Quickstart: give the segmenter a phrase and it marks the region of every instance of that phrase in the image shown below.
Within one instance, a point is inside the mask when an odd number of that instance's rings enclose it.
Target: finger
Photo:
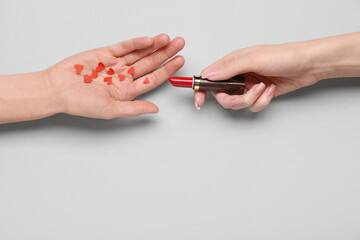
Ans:
[[[176,57],[167,62],[166,64],[161,67],[150,74],[149,74],[138,79],[134,82],[136,91],[136,96],[140,95],[153,89],[159,86],[171,76],[175,73],[183,66],[185,61],[183,57],[181,56],[176,56]],[[149,82],[144,82],[147,78]]]
[[[112,45],[108,47],[107,48],[113,56],[118,57],[120,57],[136,50],[143,49],[149,47],[153,44],[153,39],[149,37],[138,37],[140,38],[136,38],[124,41],[117,44]]]
[[[236,110],[249,107],[254,104],[254,103],[260,96],[264,91],[266,87],[266,86],[262,81],[261,83],[254,85],[249,91],[242,95],[232,101],[231,106],[232,104],[231,109]]]
[[[179,37],[171,41],[167,46],[163,48],[158,50],[145,58],[141,59],[132,66],[136,69],[134,77],[135,79],[148,73],[154,70],[181,50],[182,50],[185,44],[185,42],[183,38]]]
[[[265,89],[265,84],[261,82],[262,83],[254,85],[251,89],[244,94],[242,95],[233,95],[231,96],[227,94],[223,93],[214,93],[214,95],[218,102],[225,108],[230,108],[234,110],[238,110],[243,108],[250,107],[259,97],[263,92]]]
[[[232,101],[238,97],[240,96],[229,95],[223,92],[212,92],[212,94],[216,99],[220,105],[226,109],[227,109],[231,108],[232,104],[231,106]]]
[[[109,113],[105,118],[107,119],[111,119],[121,117],[133,117],[138,116],[144,114],[153,114],[158,112],[159,111],[158,107],[154,104],[150,102],[139,100],[135,100],[137,101],[115,101],[113,104],[112,108]]]
[[[250,111],[255,112],[261,111],[262,110],[266,108],[270,103],[274,95],[275,90],[275,86],[273,83],[271,86],[267,87],[265,91],[262,94],[255,102],[252,106],[249,107]]]
[[[203,105],[205,102],[206,95],[206,91],[202,91],[198,90],[200,91],[194,91],[194,98],[195,98],[194,100],[196,109],[200,110],[200,109]]]
[[[246,56],[250,53],[252,48],[244,48],[246,49],[241,49],[234,51],[218,61],[212,64],[203,70],[201,74],[202,78],[207,78],[211,80],[225,80],[237,75],[246,73],[254,71],[252,66],[250,57]]]
[[[137,61],[147,56],[157,49],[162,48],[169,44],[170,40],[169,36],[166,34],[161,34],[153,38],[153,43],[150,47],[144,48],[146,49],[137,50],[124,56],[123,57],[123,61],[125,65],[131,65],[135,63]]]

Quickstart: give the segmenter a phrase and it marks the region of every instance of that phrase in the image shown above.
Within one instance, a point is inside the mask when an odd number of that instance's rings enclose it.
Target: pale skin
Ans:
[[[212,93],[218,102],[225,108],[236,110],[245,108],[249,108],[253,112],[257,112],[266,108],[274,97],[308,86],[312,85],[324,79],[342,77],[360,77],[360,33],[353,33],[338,36],[308,41],[290,43],[274,45],[262,45],[236,50],[203,70],[200,76],[213,80],[224,80],[240,74],[244,75],[246,80],[245,94],[231,96],[225,93],[217,92]],[[195,94],[195,106],[199,109],[205,103],[206,92],[198,91]]]
[[[184,65],[184,57],[175,55],[185,46],[185,42],[181,36],[170,41],[169,35],[161,34],[155,37],[142,37],[129,40],[111,46],[95,49],[74,55],[43,71],[28,74],[0,75],[0,123],[6,123],[24,121],[44,118],[58,113],[62,113],[93,118],[108,119],[137,116],[144,114],[153,114],[159,111],[158,107],[151,102],[140,100],[133,101],[134,98],[159,86]],[[103,62],[106,68],[113,68],[115,72],[111,86],[102,81],[107,76],[106,71],[99,72],[97,78],[91,83],[84,83],[84,74],[91,74],[91,70],[96,68],[99,62]],[[81,74],[77,75],[74,68],[74,64],[83,64],[84,68]],[[131,67],[135,67],[135,74],[131,75],[126,71]],[[118,78],[118,73],[127,76],[121,83]],[[145,78],[149,78],[149,83],[144,83]]]
[[[70,57],[43,71],[32,73],[0,76],[0,123],[6,123],[38,119],[61,113],[94,118],[110,119],[120,117],[138,116],[144,114],[158,112],[158,107],[152,103],[138,100],[131,101],[136,97],[157,87],[182,67],[184,63],[184,58],[180,56],[173,57],[183,48],[185,43],[183,39],[179,37],[171,41],[165,33],[152,38],[146,37],[132,39],[107,47],[87,51]],[[226,108],[236,109],[249,108],[252,112],[257,112],[266,108],[274,97],[314,84],[323,79],[339,77],[360,77],[360,32],[338,36],[308,41],[274,45],[261,45],[237,50],[203,70],[201,76],[213,80],[223,80],[242,73],[246,80],[246,90],[244,95],[230,96],[224,93],[216,92],[212,93],[221,105]],[[102,81],[107,76],[105,71],[100,72],[98,77],[90,84],[85,84],[82,77],[85,73],[90,75],[100,61],[105,64],[106,70],[110,67],[114,69],[113,84],[108,85]],[[195,92],[195,105],[199,108],[204,104],[206,92]],[[74,64],[81,64],[85,66],[81,75],[77,75],[74,68]],[[126,80],[121,82],[116,78],[119,73],[126,75]],[[135,72],[133,76],[126,72],[131,67],[135,67]],[[148,85],[143,83],[146,77],[150,80]]]

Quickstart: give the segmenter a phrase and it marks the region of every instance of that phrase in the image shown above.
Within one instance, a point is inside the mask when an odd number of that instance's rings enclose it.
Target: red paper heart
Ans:
[[[109,70],[107,72],[108,75],[113,75],[115,73],[113,69],[111,68],[109,68]]]
[[[84,76],[84,82],[87,83],[91,83],[93,81],[91,76],[90,76],[86,74]]]
[[[135,71],[135,68],[133,67],[131,67],[127,72],[132,75],[134,75]]]
[[[91,79],[92,78],[94,79],[98,77],[98,75],[97,71],[93,70],[92,71]]]
[[[121,74],[118,74],[118,75],[120,82],[125,80],[126,76]]]
[[[112,77],[105,77],[104,80],[104,82],[107,82],[107,86],[108,85],[112,84]]]
[[[99,72],[100,72],[105,69],[105,65],[101,62],[99,62],[97,68],[96,66],[96,71]]]
[[[84,66],[79,64],[75,64],[74,67],[76,70],[76,74],[78,74],[79,75],[82,71],[84,67]]]
[[[143,82],[145,84],[149,84],[150,82],[149,78],[147,76]]]

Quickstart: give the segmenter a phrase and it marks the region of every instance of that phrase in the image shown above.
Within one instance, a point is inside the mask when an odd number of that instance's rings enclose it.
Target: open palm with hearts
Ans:
[[[147,37],[142,37],[129,40],[110,46],[88,51],[74,55],[60,62],[46,70],[46,76],[51,84],[55,94],[54,98],[64,113],[75,115],[95,118],[110,119],[118,117],[137,116],[142,114],[158,112],[158,108],[155,104],[145,101],[139,100],[131,101],[136,97],[157,87],[182,67],[184,63],[184,58],[180,56],[173,57],[184,47],[185,43],[181,36],[170,41],[169,35],[161,34],[153,38]],[[84,75],[91,75],[93,70],[97,68],[99,61],[103,63],[105,67],[104,71],[99,71],[91,83],[84,83]],[[81,74],[77,74],[74,68],[75,64],[80,64],[84,66]],[[112,83],[103,81],[110,76],[107,72],[110,68],[114,70],[114,74],[111,75]],[[129,69],[134,70],[133,74]],[[125,79],[120,78],[125,75]]]

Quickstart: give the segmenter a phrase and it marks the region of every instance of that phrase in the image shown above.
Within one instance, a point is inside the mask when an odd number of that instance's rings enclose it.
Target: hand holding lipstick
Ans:
[[[270,103],[272,98],[316,83],[321,79],[339,77],[355,77],[360,76],[360,33],[353,33],[339,36],[309,41],[274,45],[262,45],[236,50],[203,70],[201,76],[210,80],[220,80],[227,79],[240,74],[244,76],[246,81],[245,90],[245,94],[232,96],[222,92],[212,92],[219,103],[225,108],[236,110],[244,108],[249,108],[252,112],[257,112],[266,108]],[[195,104],[198,109],[204,104],[205,100],[206,92],[202,91],[195,91]]]

